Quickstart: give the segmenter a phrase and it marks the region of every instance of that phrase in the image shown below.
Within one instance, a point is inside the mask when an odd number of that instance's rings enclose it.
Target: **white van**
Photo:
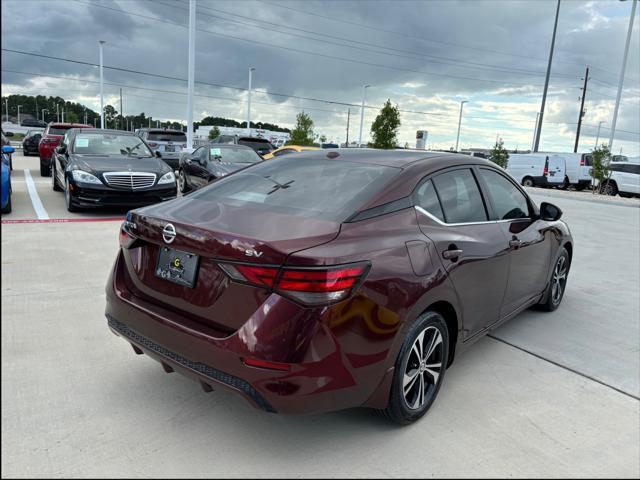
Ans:
[[[509,156],[508,162],[506,170],[517,182],[524,186],[562,186],[566,175],[566,163],[564,157],[559,155],[542,153],[535,153],[533,154],[513,154]]]
[[[565,158],[566,171],[564,180],[564,184],[560,187],[566,190],[570,185],[575,187],[575,189],[579,191],[583,190],[591,184],[592,178],[589,172],[592,165],[592,157],[590,153],[560,153],[559,155]]]

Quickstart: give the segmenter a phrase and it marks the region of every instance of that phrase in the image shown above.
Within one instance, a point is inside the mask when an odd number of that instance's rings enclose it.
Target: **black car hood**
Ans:
[[[158,158],[152,157],[146,157],[138,158],[130,156],[120,155],[105,156],[99,155],[86,155],[72,154],[70,157],[70,168],[79,169],[95,175],[107,172],[124,171],[130,171],[156,173],[156,174],[165,173],[171,170],[169,166]]]

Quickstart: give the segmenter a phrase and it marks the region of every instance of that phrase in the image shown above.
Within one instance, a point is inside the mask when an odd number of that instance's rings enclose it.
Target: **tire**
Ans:
[[[79,208],[74,205],[73,204],[69,187],[69,184],[68,179],[66,179],[64,193],[65,191],[65,199],[66,207],[69,212],[78,212]]]
[[[56,171],[54,166],[53,165],[51,171],[52,183],[52,187],[53,191],[59,192],[63,190],[60,186],[57,180]]]
[[[549,282],[542,301],[537,305],[539,310],[548,311],[555,311],[559,306],[565,293],[570,266],[570,258],[568,252],[565,247],[562,247],[554,265]]]
[[[618,194],[618,189],[616,183],[614,182],[608,181],[610,182],[606,182],[602,189],[603,193],[610,196],[614,196]]]
[[[586,189],[587,184],[583,183],[577,183],[575,187],[576,191],[582,191]]]
[[[533,179],[530,177],[525,177],[522,181],[522,185],[526,187],[534,187],[535,185]]]
[[[566,175],[563,182],[564,183],[556,188],[558,188],[562,190],[567,190],[571,184],[567,176]]]
[[[182,194],[187,194],[190,190],[190,189],[187,183],[186,176],[184,172],[184,170],[180,169],[178,175],[178,183],[179,189]]]
[[[11,192],[9,192],[8,201],[7,200],[7,205],[3,208],[1,210],[2,213],[11,213],[12,209],[11,196]]]
[[[48,177],[51,173],[51,166],[44,163],[43,159],[40,159],[40,173],[42,177]]]
[[[407,425],[421,418],[428,410],[435,400],[443,381],[448,361],[449,345],[449,334],[444,318],[436,312],[430,311],[420,316],[408,333],[397,357],[388,406],[382,412],[389,420],[402,425]],[[427,350],[426,359],[423,351]],[[431,343],[435,340],[435,346]],[[439,369],[434,367],[440,365]]]

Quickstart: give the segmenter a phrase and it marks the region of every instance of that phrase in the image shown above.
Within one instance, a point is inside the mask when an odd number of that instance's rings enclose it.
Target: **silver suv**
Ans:
[[[175,170],[178,169],[180,153],[186,146],[187,138],[184,132],[177,130],[154,128],[142,128],[136,132],[148,145],[152,150],[160,152],[163,160]]]

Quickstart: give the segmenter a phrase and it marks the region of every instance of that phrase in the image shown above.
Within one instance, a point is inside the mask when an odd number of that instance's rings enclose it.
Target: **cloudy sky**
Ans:
[[[379,1],[197,0],[195,120],[210,115],[246,120],[248,67],[255,67],[252,119],[291,127],[299,110],[307,111],[315,122],[316,132],[338,142],[345,139],[348,107],[351,111],[350,140],[358,137],[362,85],[368,84],[365,113],[363,138],[368,140],[370,124],[387,97],[402,110],[399,140],[414,146],[416,129],[429,130],[429,148],[450,148],[455,142],[460,101],[465,99],[460,147],[490,147],[498,134],[509,148],[531,148],[535,119],[540,106],[556,4],[553,0],[520,1],[516,0]],[[9,52],[4,49],[48,55],[93,64],[98,63],[98,39],[106,40],[104,65],[164,76],[172,79],[117,70],[105,69],[107,101],[118,108],[119,87],[123,88],[124,114],[145,112],[158,119],[185,121],[187,54],[188,0],[2,0],[2,95],[17,93],[55,95],[99,109],[98,69],[93,66]],[[603,122],[601,136],[608,138],[632,1],[595,1],[562,0],[540,150],[573,151],[585,66],[591,69],[580,150],[593,148],[598,122]],[[613,151],[640,155],[640,28],[637,11]]]

